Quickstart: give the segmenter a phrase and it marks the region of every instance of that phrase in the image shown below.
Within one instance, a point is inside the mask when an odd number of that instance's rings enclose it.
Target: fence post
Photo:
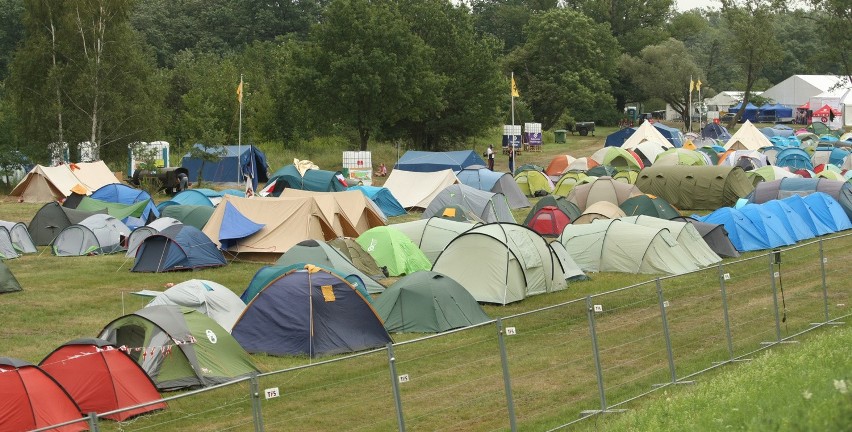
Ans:
[[[827,259],[824,254],[823,244],[823,240],[819,238],[819,249],[820,259],[821,277],[823,294],[824,306],[824,314],[825,318],[824,321],[828,322],[830,318],[829,313],[829,307],[827,290],[827,286],[826,267]]]
[[[513,395],[506,347],[504,337],[504,331],[501,318],[497,318],[496,322],[499,346],[500,350],[503,376],[509,417],[510,427],[511,432],[517,431],[516,419],[513,401]]]
[[[775,270],[776,258],[776,254],[780,255],[780,251],[773,250],[773,252],[769,254],[769,272],[773,297],[775,323],[776,337],[776,343],[781,342],[781,329],[780,325],[781,321],[779,312],[778,301],[778,296],[776,284],[776,274]],[[764,344],[770,344],[773,342],[764,342]]]
[[[387,346],[388,357],[390,374],[397,415],[398,425],[398,432],[404,432],[405,428],[401,398],[399,385],[395,362],[396,360],[394,354],[392,343],[388,343]]]
[[[99,432],[99,424],[98,417],[96,412],[90,412],[88,415],[88,420],[89,428],[90,432]]]
[[[724,272],[723,265],[721,261],[718,266],[719,272],[719,279],[722,301],[723,313],[725,325],[725,330],[728,350],[729,350],[730,361],[734,361],[734,353],[729,312],[727,301],[726,287],[725,283],[726,277],[730,277],[729,274]]]
[[[673,355],[670,335],[667,320],[666,308],[668,305],[664,298],[661,283],[659,278],[655,278],[656,286],[663,328],[663,332],[665,340],[668,360],[671,378],[671,383],[676,383],[677,381],[675,365]]]
[[[607,409],[607,406],[604,387],[603,376],[596,333],[594,313],[595,313],[592,301],[591,296],[586,296],[586,303],[593,354],[596,370],[597,381],[601,407],[600,411],[604,413]]]
[[[252,404],[252,409],[254,428],[255,432],[263,432],[264,430],[259,388],[257,373],[252,373],[250,377],[250,396]]]

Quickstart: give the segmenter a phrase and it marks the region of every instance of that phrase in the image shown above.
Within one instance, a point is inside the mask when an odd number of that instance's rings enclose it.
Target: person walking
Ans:
[[[487,165],[488,169],[492,171],[494,170],[495,154],[493,149],[493,145],[489,145],[489,146],[486,151]]]

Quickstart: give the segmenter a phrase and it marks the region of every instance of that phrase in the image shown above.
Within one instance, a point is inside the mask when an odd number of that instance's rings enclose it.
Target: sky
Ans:
[[[709,7],[715,9],[719,9],[722,3],[718,0],[675,0],[676,4],[676,10],[681,12],[697,8],[704,8]]]

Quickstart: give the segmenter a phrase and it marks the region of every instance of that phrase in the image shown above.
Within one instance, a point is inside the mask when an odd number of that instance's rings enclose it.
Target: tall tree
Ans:
[[[849,30],[852,26],[852,3],[848,0],[810,0],[811,5],[820,13],[818,21],[822,25],[818,26],[823,29],[820,33],[824,48],[831,58],[839,59],[842,66],[840,73],[846,75],[848,82],[852,82],[852,37],[850,37]]]
[[[771,35],[774,28],[774,7],[771,2],[764,0],[722,0],[722,11],[729,34],[725,42],[725,49],[731,62],[739,66],[744,76],[745,84],[742,106],[747,107],[754,83],[762,76],[765,68],[779,61],[781,54],[781,47],[777,39],[773,37],[756,37],[756,35]],[[740,109],[729,123],[728,127],[733,128],[742,116],[746,109]]]
[[[18,44],[23,38],[24,27],[23,22],[24,3],[23,0],[0,0],[0,21],[3,25],[0,29],[0,80],[5,79],[8,74],[8,68],[15,50]]]
[[[410,22],[403,17],[396,2],[375,2],[368,0],[337,0],[329,6],[321,24],[314,28],[310,41],[297,56],[298,69],[294,69],[292,87],[312,109],[316,117],[330,124],[339,123],[357,130],[360,150],[366,150],[370,137],[385,127],[395,124],[404,118],[419,119],[425,114],[437,112],[441,107],[441,101],[438,97],[443,80],[430,69],[429,61],[435,53],[415,34]]]
[[[527,42],[510,54],[505,63],[510,71],[514,71],[521,97],[530,107],[535,117],[545,129],[551,128],[566,111],[575,118],[599,120],[608,112],[613,112],[613,102],[610,83],[617,74],[618,45],[607,24],[597,24],[581,13],[567,9],[556,9],[542,14],[534,25],[530,24],[525,29]]]
[[[691,122],[691,112],[689,102],[690,79],[696,81],[703,78],[698,67],[689,55],[683,43],[675,39],[669,39],[661,44],[645,47],[637,58],[625,54],[622,63],[622,68],[634,83],[649,97],[656,97],[666,102],[681,114],[688,130]]]
[[[475,29],[481,34],[489,34],[502,41],[504,53],[508,53],[525,42],[523,30],[528,23],[537,21],[533,15],[559,7],[559,1],[555,0],[472,0],[470,5],[475,22]]]

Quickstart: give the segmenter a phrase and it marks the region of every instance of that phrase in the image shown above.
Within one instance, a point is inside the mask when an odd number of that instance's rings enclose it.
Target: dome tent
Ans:
[[[323,268],[336,270],[345,275],[352,274],[357,275],[365,287],[368,293],[372,294],[384,291],[385,287],[368,275],[359,270],[352,262],[337,249],[321,240],[308,239],[298,243],[289,249],[276,261],[276,265],[281,266],[286,266],[301,263],[306,263],[315,265]]]
[[[482,191],[462,184],[453,184],[445,188],[434,197],[422,215],[423,220],[438,215],[438,211],[448,206],[457,205],[472,213],[485,222],[515,222],[505,197],[501,194]]]
[[[431,264],[421,250],[417,248],[406,235],[392,227],[384,226],[370,229],[356,239],[357,243],[376,260],[377,265],[387,267],[389,276],[399,276],[430,268]]]
[[[54,240],[52,247],[53,254],[57,256],[74,256],[108,254],[124,250],[123,241],[125,237],[130,234],[131,230],[116,218],[105,214],[95,214],[76,224],[67,227],[60,232]]]
[[[194,309],[208,316],[229,332],[245,308],[245,304],[235,293],[225,286],[209,280],[192,279],[177,284],[162,292],[156,294],[146,306],[169,305],[176,305]]]
[[[72,432],[89,430],[87,423],[81,414],[80,409],[58,382],[37,366],[22,360],[4,357],[0,357],[0,394],[3,402],[0,406],[0,425],[4,430],[15,431],[33,430],[77,419],[81,421],[62,427],[49,430],[57,432]]]
[[[569,202],[574,203],[580,210],[584,210],[589,206],[600,201],[607,201],[617,206],[623,203],[626,199],[643,194],[639,187],[618,181],[610,177],[598,177],[590,183],[576,186],[572,189],[567,198]]]
[[[394,224],[393,227],[408,237],[424,254],[433,265],[435,260],[451,241],[463,233],[479,225],[478,223],[455,221],[438,217],[432,217],[428,219],[421,219],[416,221]]]

